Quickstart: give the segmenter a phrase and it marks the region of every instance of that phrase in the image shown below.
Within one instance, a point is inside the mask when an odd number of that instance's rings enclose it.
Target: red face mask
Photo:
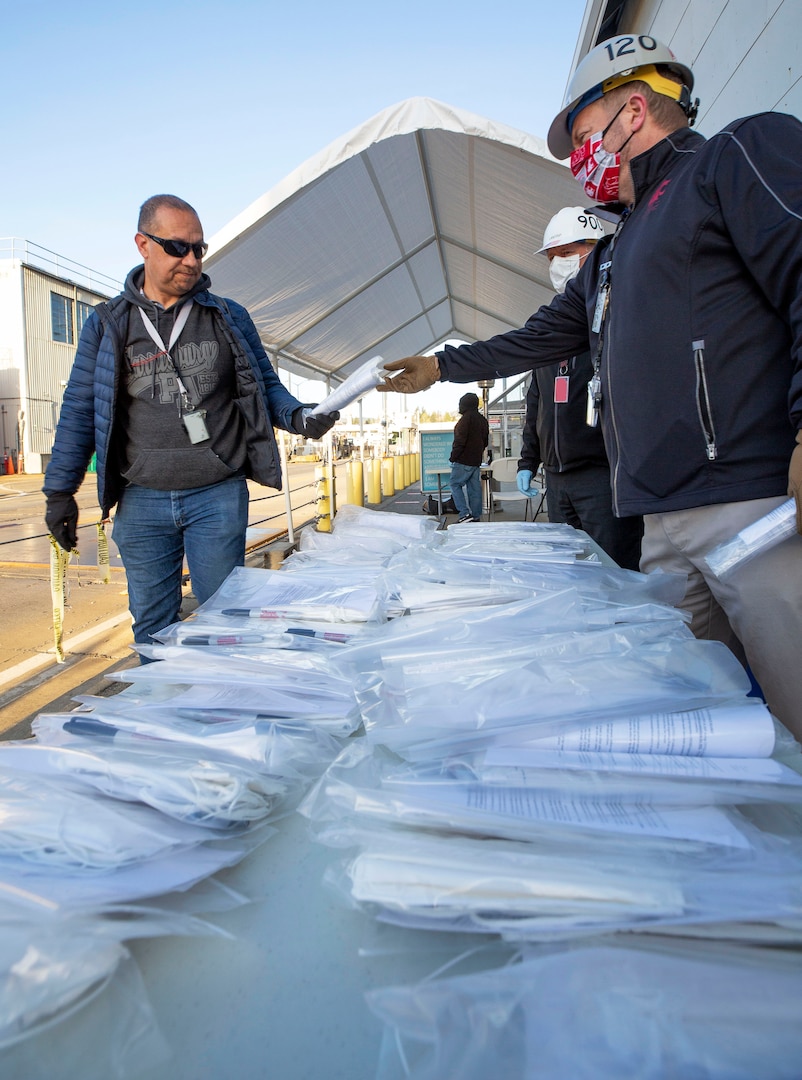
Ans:
[[[602,203],[617,202],[619,195],[620,166],[620,152],[614,153],[605,150],[602,144],[605,133],[600,131],[588,138],[584,144],[573,152],[570,159],[570,168],[573,175],[581,184],[586,195],[595,202]]]
[[[603,139],[627,103],[624,103],[604,129],[592,135],[572,153],[569,164],[572,174],[581,184],[586,195],[598,203],[610,203],[619,201],[620,153],[633,134],[627,138],[618,151],[614,153],[603,149]]]

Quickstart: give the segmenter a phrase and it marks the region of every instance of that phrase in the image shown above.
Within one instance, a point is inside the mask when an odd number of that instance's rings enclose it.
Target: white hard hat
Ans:
[[[696,114],[690,98],[694,83],[693,72],[686,66],[678,62],[669,48],[648,35],[620,35],[596,45],[583,59],[577,67],[568,86],[563,108],[551,124],[547,140],[549,151],[559,159],[568,158],[574,149],[571,138],[571,131],[575,114],[617,86],[637,79],[646,82],[656,91],[677,100],[692,122]],[[683,86],[664,78],[655,69],[656,65],[667,67],[680,76]]]
[[[582,205],[562,208],[549,222],[544,233],[542,247],[535,251],[535,255],[551,248],[584,241],[597,241],[606,235],[602,224],[593,212],[588,212]]]

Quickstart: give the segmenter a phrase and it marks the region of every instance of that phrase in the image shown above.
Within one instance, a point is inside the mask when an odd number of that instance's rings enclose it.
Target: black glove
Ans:
[[[292,412],[291,423],[293,432],[311,439],[320,439],[335,423],[340,417],[340,413],[336,411],[329,414],[320,414],[316,416],[308,416],[304,420],[304,412],[316,406],[312,405],[305,405]]]
[[[62,548],[67,551],[72,551],[77,545],[77,529],[79,513],[78,506],[72,494],[59,492],[47,496],[45,520],[50,532]]]

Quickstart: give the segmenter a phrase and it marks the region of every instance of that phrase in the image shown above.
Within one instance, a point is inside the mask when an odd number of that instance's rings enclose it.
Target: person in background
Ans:
[[[623,208],[616,235],[598,243],[565,293],[534,313],[523,327],[493,339],[388,363],[387,391],[418,392],[438,380],[458,383],[509,376],[569,358],[590,345],[594,373],[588,385],[588,421],[603,424],[616,515],[644,515],[641,571],[661,569],[688,575],[684,601],[695,635],[723,641],[748,662],[773,714],[802,740],[802,535],[791,537],[720,581],[704,559],[712,549],[794,497],[798,533],[802,534],[802,190],[802,122],[772,111],[734,121],[707,140],[689,128],[699,104],[692,101],[693,74],[666,46],[648,35],[623,35],[597,44],[574,70],[563,108],[548,131],[549,150],[558,158],[566,158],[587,199]]]
[[[601,428],[586,425],[587,384],[593,373],[590,352],[586,350],[568,360],[534,370],[526,399],[526,412],[517,482],[518,490],[532,498],[541,493],[536,489],[530,490],[531,480],[542,461],[544,467],[549,521],[567,523],[586,532],[621,568],[639,569],[643,523],[642,516],[616,517],[613,512],[610,472]],[[538,254],[545,252],[549,265],[549,275],[555,291],[561,295],[605,232],[600,220],[581,206],[564,207],[548,222]]]
[[[457,523],[480,521],[482,512],[482,498],[480,468],[489,439],[489,423],[479,410],[479,397],[474,393],[467,393],[461,397],[458,406],[460,417],[455,426],[450,460],[452,464],[450,482],[453,500],[458,514]]]
[[[273,426],[310,438],[321,438],[340,414],[309,416],[309,409],[287,391],[272,368],[250,316],[240,305],[212,294],[201,264],[207,249],[199,216],[187,202],[173,195],[155,195],[142,204],[134,242],[143,261],[128,274],[122,294],[98,306],[83,326],[42,488],[47,496],[46,522],[54,539],[68,552],[77,545],[78,509],[74,496],[96,451],[98,496],[104,521],[117,505],[113,534],[125,568],[136,643],[150,643],[152,634],[179,619],[183,562],[186,556],[194,593],[200,604],[209,598],[233,569],[244,564],[248,505],[247,478],[280,490],[282,477]]]

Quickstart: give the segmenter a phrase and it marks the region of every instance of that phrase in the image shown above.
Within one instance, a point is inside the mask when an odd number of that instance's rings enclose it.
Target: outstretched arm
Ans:
[[[481,341],[456,347],[445,346],[435,354],[426,356],[412,356],[386,363],[385,368],[399,373],[389,378],[377,389],[408,394],[421,392],[438,381],[464,383],[510,376],[571,357],[588,349],[589,342],[588,319],[585,295],[586,283],[593,280],[584,267],[580,277],[569,283],[565,293],[534,313],[522,328]]]

